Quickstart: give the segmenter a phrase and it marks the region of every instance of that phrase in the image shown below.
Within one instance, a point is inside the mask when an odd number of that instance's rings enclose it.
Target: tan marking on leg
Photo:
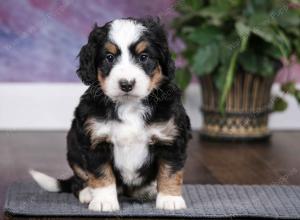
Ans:
[[[93,188],[105,187],[116,183],[115,178],[111,165],[107,165],[109,164],[101,166],[100,171],[102,175],[100,176],[102,177],[95,177],[94,175],[90,177],[87,183],[87,185]]]
[[[115,55],[117,53],[117,49],[118,50],[116,45],[110,42],[107,42],[104,46],[104,47],[107,51],[108,52]]]
[[[135,52],[138,54],[142,53],[148,46],[149,45],[147,41],[142,41],[138,43],[135,48]]]
[[[161,162],[159,167],[159,171],[157,179],[157,185],[158,193],[162,193],[168,195],[176,196],[180,196],[181,194],[181,188],[183,181],[183,171],[181,170],[174,173],[172,173],[171,168],[170,166],[163,162]]]
[[[102,174],[101,175],[100,177],[97,177],[93,174],[88,171],[86,171],[77,165],[75,164],[71,165],[71,166],[75,174],[80,178],[85,181],[88,187],[94,188],[105,187],[111,185],[115,183],[115,178],[111,165],[107,164],[100,166],[98,172]]]
[[[74,164],[72,165],[71,166],[75,174],[80,178],[85,181],[86,181],[90,178],[89,177],[88,173],[78,166],[79,165]]]
[[[162,73],[160,65],[158,65],[154,70],[151,75],[151,80],[149,88],[149,92],[150,91],[158,87],[163,79],[164,77]]]

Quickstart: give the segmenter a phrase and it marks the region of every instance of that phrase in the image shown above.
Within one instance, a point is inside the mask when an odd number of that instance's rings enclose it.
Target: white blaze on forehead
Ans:
[[[126,49],[133,43],[137,41],[141,36],[143,32],[143,31],[147,29],[142,25],[132,20],[126,19],[120,19],[112,22],[110,31],[109,32],[109,39],[118,45],[121,49],[122,50]]]
[[[116,100],[124,101],[121,96],[125,94],[121,90],[119,84],[120,80],[124,79],[130,81],[135,81],[135,85],[130,93],[136,99],[140,99],[146,97],[149,93],[148,89],[150,84],[150,79],[140,65],[135,62],[129,50],[129,47],[140,39],[146,29],[146,27],[139,23],[133,20],[127,19],[120,19],[112,22],[108,36],[110,41],[117,45],[121,52],[121,55],[118,57],[117,62],[115,62],[109,74],[106,78],[106,89],[105,93],[110,97]]]

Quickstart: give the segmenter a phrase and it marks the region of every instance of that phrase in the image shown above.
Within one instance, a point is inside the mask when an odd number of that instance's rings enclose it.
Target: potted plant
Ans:
[[[178,14],[171,25],[176,31],[176,36],[182,40],[186,47],[179,55],[187,61],[187,65],[180,68],[176,74],[176,80],[183,89],[189,82],[191,74],[198,75],[202,90],[202,105],[201,109],[204,119],[204,123],[200,133],[206,137],[229,139],[259,139],[268,137],[270,133],[268,126],[268,114],[274,110],[285,110],[286,104],[282,97],[271,98],[271,87],[278,70],[283,67],[289,68],[291,56],[300,58],[300,15],[298,1],[262,0],[202,0],[187,0],[178,2],[175,7]],[[281,85],[283,91],[295,96],[300,103],[300,91],[296,89],[294,81],[288,81]]]

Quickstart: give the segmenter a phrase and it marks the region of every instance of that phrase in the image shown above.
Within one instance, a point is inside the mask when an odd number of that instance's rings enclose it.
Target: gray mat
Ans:
[[[97,216],[158,217],[184,217],[189,218],[212,217],[216,218],[229,217],[264,217],[288,219],[293,219],[300,218],[300,186],[261,186],[255,185],[249,186],[227,185],[185,185],[183,189],[183,194],[188,207],[186,210],[172,211],[156,210],[153,202],[143,203],[143,204],[129,200],[125,198],[120,199],[121,211],[111,213],[103,212],[95,212],[87,210],[87,205],[82,205],[73,195],[64,193],[52,193],[46,192],[41,189],[34,183],[18,183],[11,185],[8,191],[5,204],[5,212],[11,215],[34,216],[67,216],[78,217],[82,216],[86,217]]]

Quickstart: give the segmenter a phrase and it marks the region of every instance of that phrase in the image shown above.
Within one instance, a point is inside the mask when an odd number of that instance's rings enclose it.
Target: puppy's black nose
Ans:
[[[135,80],[133,80],[129,81],[125,79],[121,79],[119,82],[120,89],[125,92],[130,92],[133,88],[135,84]]]

